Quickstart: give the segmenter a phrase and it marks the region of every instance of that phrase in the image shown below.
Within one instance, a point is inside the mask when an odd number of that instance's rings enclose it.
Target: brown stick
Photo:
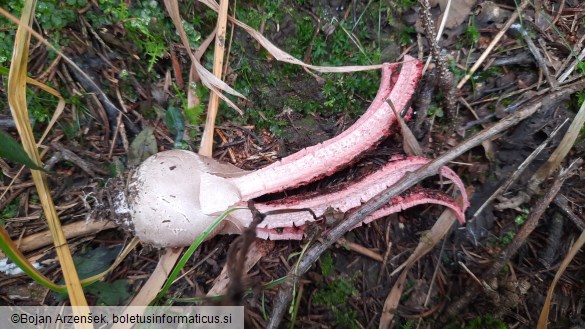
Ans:
[[[63,232],[67,240],[75,237],[94,234],[103,230],[119,227],[113,221],[93,221],[89,222],[83,221],[79,221],[70,224],[62,225]],[[52,239],[49,231],[43,231],[31,235],[24,238],[18,242],[20,251],[24,253],[33,250],[52,244]]]
[[[571,94],[585,87],[585,78],[577,82],[563,87],[547,96],[537,98],[522,109],[506,117],[490,127],[470,137],[454,148],[440,156],[435,160],[416,171],[408,174],[395,184],[366,203],[355,212],[349,215],[347,219],[329,231],[329,233],[308,250],[300,261],[297,267],[290,270],[290,284],[284,285],[279,292],[268,328],[277,328],[292,297],[290,291],[298,282],[300,276],[308,271],[321,255],[325,251],[347,232],[369,215],[389,202],[391,198],[405,191],[423,179],[437,174],[441,167],[473,148],[529,117],[541,108],[544,101],[554,100]]]
[[[555,198],[554,202],[563,212],[581,231],[585,231],[585,222],[575,214],[571,208],[568,203],[568,199],[563,195],[559,195]]]

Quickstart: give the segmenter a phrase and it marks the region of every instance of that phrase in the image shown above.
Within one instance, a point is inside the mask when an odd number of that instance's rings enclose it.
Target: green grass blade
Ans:
[[[183,268],[189,259],[201,244],[217,227],[230,213],[236,210],[245,208],[232,208],[224,212],[197,238],[187,250],[176,265],[164,284],[155,300],[162,298],[167,292],[172,284],[178,276],[180,272]]]

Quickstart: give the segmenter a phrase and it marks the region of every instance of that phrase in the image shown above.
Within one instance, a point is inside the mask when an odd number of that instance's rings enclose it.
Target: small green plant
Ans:
[[[156,1],[138,1],[128,8],[123,1],[113,0],[99,0],[100,8],[106,16],[95,13],[88,14],[88,17],[94,28],[99,28],[105,25],[118,22],[122,22],[127,32],[127,37],[137,45],[141,52],[149,57],[148,71],[151,71],[157,60],[163,56],[167,49],[167,43],[172,25],[166,20],[164,11]],[[189,30],[195,31],[194,28]]]
[[[520,226],[524,224],[528,216],[529,212],[529,210],[527,209],[523,209],[521,214],[520,214],[516,216],[514,221],[516,225]]]
[[[487,243],[490,247],[496,251],[506,248],[513,240],[516,235],[516,232],[512,230],[509,230],[504,232],[498,237],[494,236],[490,237],[487,239]]]
[[[581,106],[585,101],[585,90],[581,90],[583,91],[579,91],[576,93],[577,97],[577,102],[578,106]]]
[[[16,199],[4,207],[0,213],[0,225],[4,226],[6,223],[6,219],[9,219],[14,217],[18,214],[19,206],[19,199]]]
[[[410,319],[403,323],[400,321],[405,321],[401,318],[399,316],[396,320],[396,328],[405,329],[412,329],[416,327],[417,321],[412,319]]]
[[[478,43],[480,35],[479,31],[475,22],[474,16],[472,16],[466,29],[464,34],[465,34],[466,39],[470,42],[471,46]]]
[[[490,315],[484,315],[486,316],[479,317],[472,320],[464,329],[506,329],[509,327],[503,321],[496,319]]]
[[[239,60],[232,68],[237,77],[234,88],[248,97],[250,101],[245,106],[243,119],[233,115],[233,111],[228,109],[220,114],[220,118],[254,124],[258,128],[268,129],[280,137],[284,127],[291,124],[283,112],[287,108],[303,115],[317,113],[325,116],[335,113],[348,113],[354,117],[362,113],[377,91],[379,80],[379,72],[374,71],[345,74],[319,74],[325,82],[320,86],[298,66],[264,61],[263,58],[270,58],[269,54],[263,50],[251,50],[256,55],[250,56],[251,48],[249,42],[244,42],[236,36],[232,46],[232,51]],[[270,38],[274,27],[285,15],[289,15],[295,23],[294,31],[289,33],[280,48],[303,61],[308,54],[310,64],[327,66],[364,65],[379,62],[380,58],[379,45],[373,42],[367,43],[371,38],[367,29],[359,29],[364,23],[366,14],[354,31],[352,22],[341,22],[332,18],[325,11],[316,13],[324,20],[335,28],[329,34],[321,31],[315,35],[315,20],[299,10],[293,10],[283,1],[265,0],[265,6],[238,6],[238,18],[250,26],[257,28],[262,21],[266,21],[264,34]],[[300,79],[307,80],[307,84],[296,83]],[[373,5],[369,10],[377,13],[377,9]]]
[[[506,247],[512,242],[516,234],[514,231],[508,231],[507,233],[506,231],[500,239],[500,245],[505,248]]]
[[[444,111],[439,107],[431,107],[428,112],[428,116],[432,117],[436,117],[441,118],[444,116]]]
[[[58,0],[39,0],[35,12],[35,17],[45,34],[52,37],[59,33],[59,30],[76,21],[77,17],[77,11],[87,6],[87,0],[68,0],[64,1]],[[10,61],[12,51],[14,38],[17,26],[6,18],[0,15],[0,64]],[[16,0],[10,0],[3,4],[3,8],[12,13],[14,16],[19,17],[24,3],[24,1]],[[53,39],[63,39],[60,36]],[[52,52],[49,53],[53,56]]]
[[[186,118],[186,122],[191,125],[197,125],[201,124],[203,114],[205,110],[204,104],[208,102],[202,101],[198,105],[191,107],[188,106],[188,102],[186,94],[181,90],[178,86],[174,85],[175,93],[175,97],[170,100],[171,106],[175,103],[181,103],[176,105],[183,109],[184,114]],[[206,94],[206,89],[201,85],[198,85],[189,87],[195,90],[195,93],[199,99],[204,101]]]
[[[412,26],[405,26],[404,28],[400,30],[399,37],[399,41],[401,45],[413,44],[412,43],[416,35],[416,31],[414,27]]]

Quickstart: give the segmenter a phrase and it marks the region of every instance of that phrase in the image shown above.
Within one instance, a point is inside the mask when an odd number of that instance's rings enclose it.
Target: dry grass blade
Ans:
[[[337,67],[323,66],[316,66],[305,63],[280,49],[273,44],[259,32],[242,22],[232,17],[228,17],[229,20],[242,28],[264,47],[276,60],[300,66],[321,72],[338,73],[362,71],[368,70],[379,69],[387,65],[386,64],[359,66],[341,66]],[[219,11],[219,6],[214,0],[198,0],[217,12]]]
[[[53,115],[46,128],[42,136],[39,140],[38,144],[42,143],[56,122],[63,112],[65,108],[66,103],[60,92],[53,88],[34,79],[27,77],[25,82],[29,85],[33,85],[39,88],[44,91],[53,95],[58,98],[58,103]]]
[[[547,292],[545,303],[541,312],[538,320],[537,329],[546,329],[548,326],[548,315],[549,315],[551,299],[557,283],[568,266],[577,254],[585,244],[585,231],[583,231],[576,242],[571,248],[561,263],[559,268]]]
[[[230,106],[243,115],[243,113],[232,101],[221,93],[221,89],[233,95],[243,98],[246,98],[244,96],[230,87],[224,82],[210,72],[200,64],[198,59],[196,58],[191,50],[189,42],[185,31],[182,25],[182,20],[177,0],[165,0],[164,2],[167,12],[171,18],[183,44],[202,83]]]
[[[394,275],[405,268],[411,267],[413,264],[430,251],[441,241],[450,230],[453,225],[456,221],[456,217],[451,210],[445,210],[434,224],[430,231],[426,232],[421,236],[421,240],[412,254],[408,259],[390,274]]]
[[[215,28],[201,44],[194,54],[195,58],[199,61],[215,37],[216,30]],[[187,104],[188,108],[193,108],[199,105],[201,101],[197,95],[194,89],[189,87],[186,92],[187,92]],[[195,66],[191,65],[189,73],[189,86],[191,86],[201,81],[197,73]]]
[[[219,79],[221,79],[223,70],[225,50],[225,41],[229,0],[221,0],[219,14],[217,21],[217,30],[215,40],[213,74]],[[213,141],[213,137],[217,112],[219,105],[219,98],[217,94],[212,94],[209,100],[205,126],[200,146],[199,153],[200,154],[211,157],[212,155]]]
[[[546,163],[542,165],[532,177],[528,185],[531,190],[537,190],[538,186],[554,171],[558,168],[573,146],[581,130],[585,123],[585,101],[581,106],[578,112],[561,142],[549,158]]]
[[[36,1],[27,1],[22,12],[21,22],[17,31],[8,82],[8,102],[25,150],[37,165],[41,163],[40,158],[28,116],[26,93],[27,68],[30,37],[27,27],[31,26]],[[89,310],[73,260],[61,227],[61,224],[51,197],[46,176],[42,171],[32,170],[32,175],[55,246],[72,306],[80,306],[75,308],[74,313],[81,312],[87,314]],[[83,324],[81,328],[92,328],[92,324]]]
[[[408,272],[409,267],[400,275],[387,297],[382,310],[382,314],[380,319],[379,328],[382,329],[390,328],[393,320],[396,313],[396,309],[399,303],[405,283]]]
[[[63,113],[65,108],[66,103],[60,92],[53,88],[27,76],[26,81],[27,85],[32,85],[36,86],[42,90],[53,95],[58,98],[58,103],[50,120],[42,135],[37,144],[40,146],[43,142],[50,131],[56,122]],[[17,181],[25,167],[23,165],[17,173],[12,179],[9,185],[9,187],[13,185]],[[7,188],[4,193],[0,194],[0,199],[2,199],[8,191]]]

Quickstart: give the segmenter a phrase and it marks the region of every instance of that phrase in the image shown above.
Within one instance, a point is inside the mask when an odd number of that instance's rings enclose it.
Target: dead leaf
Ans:
[[[495,159],[495,150],[493,142],[491,140],[487,140],[483,142],[482,143],[482,147],[484,148],[484,152],[486,157],[492,164]]]
[[[147,127],[139,133],[131,144],[128,153],[128,166],[136,166],[143,162],[145,159],[154,154],[157,153],[157,145],[155,136],[151,127]]]
[[[401,116],[399,112],[395,109],[394,105],[390,99],[386,99],[387,103],[389,104],[393,111],[395,115],[400,126],[401,132],[403,139],[403,149],[407,155],[416,156],[423,156],[423,151],[414,135]]]

